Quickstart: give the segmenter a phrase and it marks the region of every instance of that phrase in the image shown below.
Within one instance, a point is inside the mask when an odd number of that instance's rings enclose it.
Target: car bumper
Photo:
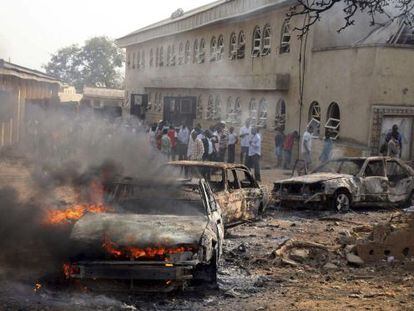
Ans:
[[[126,262],[120,261],[85,261],[71,264],[70,272],[66,276],[71,279],[80,279],[84,280],[89,279],[96,280],[100,279],[111,280],[151,280],[158,281],[169,280],[173,281],[184,280],[190,280],[193,276],[193,271],[195,267],[199,262],[195,260],[176,263],[160,262],[142,262],[130,261]]]
[[[325,202],[329,199],[328,198],[327,194],[323,193],[318,193],[310,195],[303,195],[305,194],[300,195],[287,194],[283,193],[283,194],[278,193],[273,195],[275,203],[281,203],[279,204],[288,203],[306,204],[311,203],[321,203]]]

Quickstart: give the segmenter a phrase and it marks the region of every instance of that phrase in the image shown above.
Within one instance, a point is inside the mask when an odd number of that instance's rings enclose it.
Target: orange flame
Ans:
[[[78,204],[64,210],[52,210],[48,211],[47,215],[44,222],[47,224],[60,224],[65,222],[77,220],[84,216],[87,213],[96,213],[94,214],[103,213],[109,211],[109,209],[101,204],[95,205]]]
[[[106,237],[105,236],[102,246],[106,252],[113,256],[117,258],[120,257],[124,257],[130,259],[136,260],[142,258],[153,258],[160,257],[166,260],[166,256],[168,255],[182,253],[188,251],[192,251],[192,247],[183,247],[185,246],[171,248],[161,247],[150,248],[150,247],[145,248],[129,247],[125,247],[121,249],[113,242]]]

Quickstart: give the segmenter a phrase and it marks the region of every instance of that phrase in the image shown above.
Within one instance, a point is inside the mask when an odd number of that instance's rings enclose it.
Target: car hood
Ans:
[[[327,173],[314,173],[312,174],[295,177],[288,179],[275,182],[275,184],[286,183],[300,183],[309,184],[319,182],[342,178],[351,178],[354,176],[345,174]]]
[[[170,247],[190,244],[197,245],[208,223],[208,219],[205,215],[195,216],[155,215],[129,214],[105,214],[88,214],[77,222],[74,226],[71,233],[71,240],[78,243],[96,245],[96,243],[102,243],[103,239],[108,239],[120,246],[151,247],[157,246]]]

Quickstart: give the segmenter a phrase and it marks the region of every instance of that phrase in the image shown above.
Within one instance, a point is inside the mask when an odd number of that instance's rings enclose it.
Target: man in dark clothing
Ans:
[[[284,136],[283,130],[278,129],[276,130],[275,141],[275,154],[277,162],[276,167],[279,168],[282,166],[283,152]]]
[[[398,125],[396,124],[394,124],[392,128],[392,131],[387,134],[386,137],[385,142],[388,146],[388,144],[392,138],[396,139],[397,140],[399,145],[400,156],[401,158],[402,152],[402,137],[400,133],[399,132]]]

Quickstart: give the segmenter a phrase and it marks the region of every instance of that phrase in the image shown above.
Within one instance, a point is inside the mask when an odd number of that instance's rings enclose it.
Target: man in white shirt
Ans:
[[[240,163],[245,164],[247,163],[248,154],[250,138],[251,132],[250,121],[251,120],[247,119],[244,126],[240,128],[240,142],[241,150],[240,159]]]
[[[303,135],[301,146],[301,150],[302,158],[305,162],[306,169],[309,169],[311,165],[312,160],[311,160],[312,140],[312,134],[313,130],[312,127],[307,127]]]
[[[261,146],[261,137],[256,127],[251,128],[251,136],[249,142],[249,146],[248,155],[249,159],[248,164],[249,162],[249,168],[254,169],[254,175],[256,180],[260,182],[261,180],[260,168]]]
[[[188,127],[184,124],[182,124],[177,135],[177,144],[178,154],[179,160],[185,160],[187,157],[187,152],[189,140],[189,131]]]
[[[234,163],[235,161],[235,148],[238,141],[238,140],[237,134],[234,133],[234,127],[230,127],[229,131],[228,140],[228,163]]]

